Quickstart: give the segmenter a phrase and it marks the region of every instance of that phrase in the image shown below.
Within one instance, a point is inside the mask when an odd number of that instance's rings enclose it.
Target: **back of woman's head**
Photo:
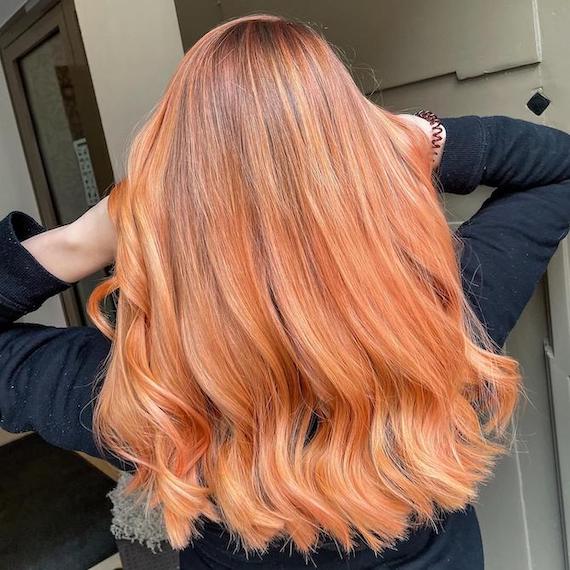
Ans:
[[[161,504],[172,545],[182,548],[197,529],[200,515],[222,522],[249,549],[264,549],[274,537],[290,537],[299,550],[308,551],[324,533],[349,550],[357,537],[378,551],[403,535],[409,526],[433,521],[442,510],[459,509],[472,500],[502,447],[496,440],[506,426],[517,399],[518,377],[516,363],[495,353],[464,299],[455,247],[432,182],[430,141],[403,119],[372,104],[358,90],[343,64],[325,41],[309,26],[259,14],[225,23],[208,33],[186,54],[157,108],[133,142],[127,178],[110,193],[110,211],[119,235],[115,274],[93,293],[89,310],[97,325],[115,340],[97,405],[95,426],[103,444],[137,466],[133,486],[147,493],[151,504]],[[98,308],[105,295],[120,290],[116,327],[109,326]]]

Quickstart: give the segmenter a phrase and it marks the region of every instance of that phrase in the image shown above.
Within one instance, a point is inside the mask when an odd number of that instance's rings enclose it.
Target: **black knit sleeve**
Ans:
[[[463,286],[470,303],[492,338],[499,346],[503,345],[543,275],[560,242],[566,237],[570,224],[570,179],[559,183],[528,188],[523,192],[500,187],[486,200],[477,213],[460,227],[457,233],[462,242],[461,263]]]
[[[436,177],[442,190],[449,193],[466,194],[472,192],[477,186],[482,185],[493,187],[507,187],[518,190],[557,183],[570,178],[570,134],[555,128],[505,116],[480,116],[471,115],[454,118],[445,118],[441,120],[446,130],[446,141],[440,165],[436,173]]]
[[[97,378],[111,350],[111,342],[93,327],[57,327],[14,322],[22,316],[36,309],[48,298],[61,292],[71,285],[59,279],[47,271],[20,242],[26,238],[46,230],[32,218],[21,212],[12,212],[0,221],[0,428],[10,432],[35,431],[47,441],[59,447],[81,451],[108,459],[121,469],[128,469],[127,465],[97,447],[92,431],[93,409],[99,386]]]
[[[36,310],[44,301],[68,288],[72,285],[61,280],[47,271],[20,242],[45,231],[45,228],[38,223],[30,216],[24,213],[16,211],[10,213],[0,221],[0,322],[10,322],[16,320],[25,314]]]
[[[502,345],[517,321],[547,267],[561,240],[566,236],[570,222],[570,134],[557,129],[503,116],[442,118],[447,134],[442,161],[437,172],[442,190],[465,195],[481,185],[497,188],[476,214],[459,228],[458,235],[464,244],[461,254],[462,278],[465,291],[475,311],[496,343]]]

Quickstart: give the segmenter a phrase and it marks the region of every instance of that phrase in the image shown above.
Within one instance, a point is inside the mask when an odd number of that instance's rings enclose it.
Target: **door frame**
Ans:
[[[570,438],[570,376],[570,298],[570,242],[565,238],[549,263],[547,274],[547,290],[549,307],[555,307],[555,310],[549,310],[550,337],[545,340],[544,349],[549,379],[549,387],[552,410],[553,433],[557,461],[559,494],[561,506],[561,518],[565,541],[564,550],[566,557],[566,569],[570,568],[570,487],[566,484],[570,479],[570,449],[567,443]]]
[[[44,41],[57,33],[61,34],[67,58],[73,63],[70,67],[77,95],[76,102],[85,136],[88,142],[94,174],[101,197],[115,181],[86,56],[73,0],[43,0],[27,10],[23,6],[0,30],[0,55],[16,120],[42,223],[50,229],[63,223],[58,219],[35,130],[33,118],[29,107],[19,61]],[[65,317],[68,325],[85,325],[76,291],[71,288],[61,294]]]

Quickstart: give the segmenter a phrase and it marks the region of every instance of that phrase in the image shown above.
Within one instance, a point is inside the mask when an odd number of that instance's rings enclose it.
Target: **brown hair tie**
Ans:
[[[422,109],[413,114],[418,116],[428,121],[432,128],[432,137],[431,141],[434,152],[434,163],[437,152],[437,149],[441,148],[443,137],[442,135],[443,131],[443,126],[440,119],[436,114],[431,111]]]

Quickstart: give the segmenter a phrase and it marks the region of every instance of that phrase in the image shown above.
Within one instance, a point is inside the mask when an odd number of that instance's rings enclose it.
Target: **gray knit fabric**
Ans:
[[[112,520],[111,531],[116,539],[130,540],[132,542],[137,541],[154,552],[161,551],[161,542],[166,541],[167,537],[162,514],[159,508],[147,509],[145,502],[137,493],[124,493],[126,488],[132,476],[126,473],[122,473],[115,488],[108,495],[113,504],[112,511]]]

